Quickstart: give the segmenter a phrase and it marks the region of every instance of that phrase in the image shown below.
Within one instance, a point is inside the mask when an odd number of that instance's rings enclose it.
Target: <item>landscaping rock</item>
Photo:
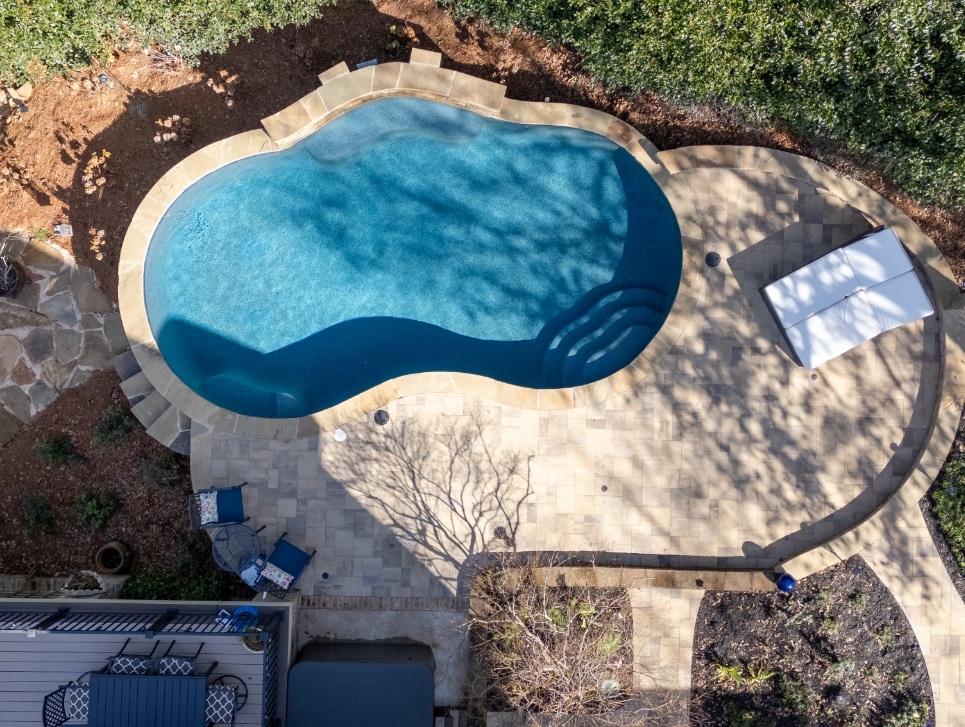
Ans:
[[[18,433],[21,427],[21,423],[19,419],[5,409],[0,408],[0,447],[6,444]]]
[[[43,361],[52,356],[54,351],[53,336],[53,331],[40,329],[33,331],[24,338],[22,344],[27,357],[33,364],[38,365]]]
[[[113,353],[117,355],[128,349],[130,345],[122,324],[119,314],[115,313],[111,313],[104,317],[103,330]]]
[[[17,386],[9,386],[0,390],[0,399],[9,411],[24,423],[29,423],[31,416],[31,399],[24,391]]]
[[[47,317],[5,301],[0,301],[0,330],[13,330],[23,328],[42,328],[51,327],[55,324]]]
[[[24,250],[20,260],[23,265],[28,268],[56,274],[60,272],[64,266],[65,262],[63,254],[60,250],[53,246],[35,241],[31,241]]]
[[[16,337],[9,335],[0,335],[0,380],[6,377],[13,369],[22,353],[22,348],[20,342]]]
[[[113,308],[100,290],[96,280],[91,270],[84,266],[78,266],[72,270],[70,282],[70,286],[79,310],[85,313],[105,313],[112,312]]]
[[[102,328],[102,325],[98,317],[89,313],[82,313],[79,325],[78,326],[79,330],[85,331],[90,330],[96,330]]]
[[[77,360],[77,364],[94,368],[104,368],[110,365],[113,355],[102,332],[100,331],[88,331],[83,334],[83,340],[81,354]]]
[[[93,371],[85,369],[75,369],[71,375],[66,388],[73,388],[87,381],[92,376]]]
[[[28,392],[34,408],[34,411],[38,412],[44,409],[56,399],[58,393],[42,381],[31,386]]]
[[[60,323],[68,327],[74,327],[78,323],[78,319],[71,296],[67,293],[62,293],[41,303],[39,307],[39,312]]]
[[[54,350],[56,357],[60,362],[65,363],[72,361],[78,357],[80,353],[82,340],[82,334],[74,330],[66,329],[61,329],[54,332]]]
[[[11,372],[9,377],[16,385],[25,385],[34,383],[36,380],[36,376],[31,368],[26,363],[22,357],[17,363]]]
[[[43,362],[41,366],[40,379],[57,392],[61,391],[65,386],[71,372],[75,367],[72,365],[68,366],[61,362],[54,357]]]
[[[40,294],[40,283],[31,281],[27,273],[27,281],[21,291],[17,294],[16,298],[10,299],[12,304],[31,311],[37,311]]]
[[[68,290],[70,277],[69,273],[65,271],[49,279],[45,292],[47,296],[51,297]]]
[[[111,304],[99,289],[95,285],[90,285],[75,291],[75,298],[78,310],[88,313],[108,313],[113,311]]]

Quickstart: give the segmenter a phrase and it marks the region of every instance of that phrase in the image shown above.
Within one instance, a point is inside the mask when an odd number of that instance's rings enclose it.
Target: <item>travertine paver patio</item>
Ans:
[[[965,612],[965,606],[954,587],[937,552],[920,510],[916,507],[872,547],[860,553],[892,593],[909,619],[923,653],[935,701],[937,724],[952,727],[965,727]]]
[[[885,334],[812,373],[794,365],[783,351],[779,334],[756,289],[872,226],[859,211],[827,192],[788,177],[761,171],[708,168],[677,173],[697,205],[708,249],[718,250],[725,262],[717,269],[706,269],[704,289],[689,326],[653,374],[625,394],[585,408],[536,412],[451,393],[407,397],[386,406],[391,422],[380,428],[368,415],[343,425],[348,440],[338,444],[330,434],[294,441],[251,440],[196,427],[192,440],[192,471],[196,486],[225,485],[247,480],[246,509],[268,538],[287,530],[292,541],[319,550],[300,586],[306,592],[352,595],[445,596],[457,591],[464,563],[487,550],[605,550],[624,562],[677,566],[768,568],[821,542],[869,515],[906,476],[925,444],[937,405],[941,371],[938,321],[933,317]]]

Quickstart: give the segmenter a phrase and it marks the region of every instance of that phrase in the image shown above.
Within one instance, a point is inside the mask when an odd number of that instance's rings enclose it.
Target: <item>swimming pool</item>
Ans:
[[[199,179],[169,206],[153,233],[144,263],[144,297],[150,327],[168,367],[193,391],[221,408],[259,418],[300,417],[332,407],[383,382],[419,371],[471,372],[523,388],[548,389],[577,386],[606,377],[631,363],[664,322],[677,294],[682,264],[681,234],[672,208],[651,175],[626,151],[608,138],[579,129],[510,123],[424,98],[394,97],[372,100],[344,113],[289,149],[236,161]]]

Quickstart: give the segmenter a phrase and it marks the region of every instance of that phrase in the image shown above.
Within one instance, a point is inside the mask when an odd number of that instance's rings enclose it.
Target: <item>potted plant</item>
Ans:
[[[70,576],[61,591],[63,596],[73,598],[89,598],[102,596],[106,591],[105,583],[102,577],[94,571],[86,570],[80,570]]]
[[[26,275],[22,267],[16,262],[11,260],[5,255],[0,257],[0,297],[6,297],[15,298],[20,293],[24,286],[26,281]]]
[[[249,627],[244,634],[238,637],[238,641],[249,651],[255,653],[262,653],[264,650],[264,643],[260,634],[262,629],[255,627]]]

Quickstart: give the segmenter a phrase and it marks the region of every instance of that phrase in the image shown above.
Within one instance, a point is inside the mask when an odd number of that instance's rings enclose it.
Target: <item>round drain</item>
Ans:
[[[706,254],[705,261],[708,267],[714,268],[718,267],[721,261],[721,256],[716,252],[710,252]]]
[[[333,431],[333,436],[336,442],[344,442],[347,437],[346,433],[340,428]]]
[[[374,415],[374,420],[377,425],[384,426],[389,420],[389,415],[387,411],[383,410],[378,410]]]

